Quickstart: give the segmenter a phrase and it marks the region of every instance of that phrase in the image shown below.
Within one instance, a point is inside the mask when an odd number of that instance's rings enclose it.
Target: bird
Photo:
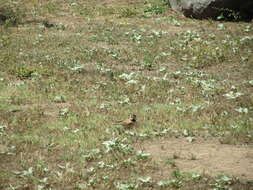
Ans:
[[[138,117],[134,114],[133,114],[130,116],[131,117],[125,120],[119,121],[118,120],[117,124],[122,125],[124,128],[129,129],[133,127],[136,123],[137,121],[136,117]]]

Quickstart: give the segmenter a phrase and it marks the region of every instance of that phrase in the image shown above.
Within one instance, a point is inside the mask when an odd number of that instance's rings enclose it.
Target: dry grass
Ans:
[[[47,1],[26,1],[3,1],[4,10],[15,10],[9,13],[16,22],[7,21],[0,26],[0,185],[0,189],[141,189],[157,189],[161,188],[184,189],[252,189],[252,179],[243,180],[230,175],[214,177],[189,172],[185,174],[173,169],[168,172],[175,175],[169,178],[158,174],[161,169],[145,152],[139,152],[135,148],[139,143],[153,139],[159,140],[160,136],[191,137],[219,138],[222,144],[252,144],[253,140],[252,126],[253,114],[253,72],[253,28],[252,23],[215,22],[210,20],[203,21],[188,19],[171,11],[163,1],[156,0],[120,1],[78,1],[74,2],[65,0]],[[114,125],[115,121],[127,118],[130,113],[137,114],[138,124],[135,129],[124,132],[120,126]]]

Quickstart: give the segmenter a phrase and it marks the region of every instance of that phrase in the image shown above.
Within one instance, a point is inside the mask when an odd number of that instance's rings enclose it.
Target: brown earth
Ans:
[[[196,172],[202,174],[206,174],[212,176],[223,174],[228,176],[237,177],[248,180],[253,180],[253,145],[236,145],[220,144],[218,140],[208,140],[198,139],[193,142],[187,142],[187,140],[182,138],[171,138],[173,139],[152,140],[154,141],[144,142],[137,147],[140,148],[146,153],[150,153],[152,157],[152,160],[158,163],[159,167],[161,171],[160,175],[168,175],[168,168],[165,163],[166,160],[171,159],[175,160],[176,167],[178,167],[180,171],[187,172]]]

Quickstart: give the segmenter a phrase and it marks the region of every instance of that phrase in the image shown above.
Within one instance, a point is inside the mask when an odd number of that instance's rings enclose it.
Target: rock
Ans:
[[[181,12],[182,10],[181,2],[177,0],[168,0],[170,4],[171,7],[174,11]]]
[[[237,1],[239,0],[168,0],[173,10],[182,12],[186,17],[190,17],[199,19],[214,18],[212,19],[223,18],[229,20],[245,20],[250,21],[253,17],[253,1],[251,0]]]

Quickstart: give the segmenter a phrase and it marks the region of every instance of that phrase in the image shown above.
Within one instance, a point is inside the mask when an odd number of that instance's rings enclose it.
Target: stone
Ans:
[[[181,12],[187,17],[189,17],[199,19],[206,19],[210,18],[215,19],[221,18],[219,19],[234,20],[243,20],[250,21],[253,17],[253,1],[251,0],[245,0],[241,1],[237,0],[168,0],[173,10]]]

